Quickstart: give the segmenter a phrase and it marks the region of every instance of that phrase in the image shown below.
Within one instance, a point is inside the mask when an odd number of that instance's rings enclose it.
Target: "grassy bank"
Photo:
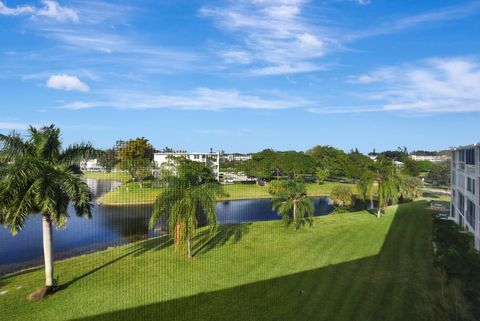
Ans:
[[[128,173],[124,172],[113,172],[109,173],[105,172],[84,172],[82,176],[83,178],[88,179],[109,180],[113,180],[125,183],[131,180],[132,177]]]
[[[140,188],[138,183],[128,183],[123,185],[111,192],[106,194],[99,199],[98,202],[104,205],[146,204],[152,204],[162,190],[161,188],[149,187],[148,183],[144,188]],[[260,198],[271,198],[267,187],[263,187],[253,184],[236,184],[234,185],[225,185],[224,188],[226,192],[230,196],[221,198],[220,200],[234,200]],[[308,184],[307,187],[308,195],[313,196],[317,196],[328,195],[334,186],[339,185],[348,185],[353,187],[353,184],[348,184],[327,182],[323,184]]]
[[[55,267],[63,289],[53,296],[40,302],[29,303],[25,297],[43,282],[43,271],[39,269],[0,278],[0,291],[9,291],[0,297],[1,320],[273,320],[296,321],[331,320],[447,320],[435,298],[441,294],[436,275],[432,267],[431,217],[425,201],[419,201],[393,207],[379,220],[367,212],[333,215],[315,218],[313,227],[296,232],[291,228],[285,228],[280,221],[224,226],[221,233],[205,245],[201,235],[195,239],[196,259],[188,261],[174,251],[167,240],[159,239],[129,245],[59,262]]]

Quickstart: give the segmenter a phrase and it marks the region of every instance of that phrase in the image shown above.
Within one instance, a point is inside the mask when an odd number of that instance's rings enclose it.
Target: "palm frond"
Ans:
[[[88,143],[81,143],[79,144],[73,144],[67,147],[59,156],[59,163],[66,166],[74,164],[79,164],[82,160],[96,158],[103,152],[94,148],[92,144]]]
[[[28,144],[24,141],[19,133],[13,131],[10,135],[6,135],[0,134],[0,162],[10,162],[14,160],[14,159],[18,157],[27,155],[29,152],[29,148]]]

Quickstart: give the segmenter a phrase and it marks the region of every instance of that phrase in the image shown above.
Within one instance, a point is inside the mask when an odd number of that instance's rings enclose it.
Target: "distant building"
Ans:
[[[245,173],[241,172],[237,173],[233,172],[221,172],[220,174],[222,183],[225,184],[233,184],[237,182],[254,182],[257,180],[256,178],[247,176]]]
[[[445,162],[443,161],[447,161],[451,158],[447,155],[412,155],[408,156],[413,160],[418,161],[429,161],[434,163]]]
[[[154,153],[154,161],[157,167],[160,168],[167,166],[172,163],[172,158],[179,157],[184,157],[188,159],[193,161],[205,163],[205,165],[211,168],[217,179],[219,181],[220,167],[220,152],[196,153],[190,153],[181,151],[183,152],[160,152]]]
[[[475,235],[475,247],[480,250],[480,227],[479,223],[480,205],[479,191],[480,169],[480,144],[476,144],[452,149],[451,156],[452,161],[451,166],[451,201],[450,218],[460,225],[465,227]]]
[[[80,169],[83,171],[105,171],[105,168],[99,164],[98,160],[96,159],[92,159],[88,160],[84,160],[80,162]]]
[[[230,154],[225,156],[224,155],[224,159],[230,162],[235,161],[247,161],[251,159],[252,157],[252,155],[246,155],[234,154]]]

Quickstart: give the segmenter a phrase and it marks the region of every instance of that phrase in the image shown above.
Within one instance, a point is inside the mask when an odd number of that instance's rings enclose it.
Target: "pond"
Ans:
[[[148,224],[152,210],[152,205],[116,206],[108,206],[96,205],[93,209],[92,218],[90,220],[79,218],[73,213],[73,208],[69,208],[70,216],[66,229],[53,229],[55,260],[96,251],[130,242],[160,235],[166,233],[166,220],[161,221],[154,230],[148,230]],[[42,240],[41,219],[40,215],[33,215],[28,220],[23,230],[14,236],[7,230],[0,226],[0,274],[8,273],[26,267],[42,264],[42,257],[43,253]],[[216,206],[217,219],[220,224],[276,220],[280,219],[277,213],[273,212],[271,200],[267,199],[252,199],[248,200],[242,200],[218,202]],[[96,197],[114,189],[118,186],[119,182],[96,180],[86,180]],[[331,211],[332,207],[326,197],[312,198],[315,205],[315,215],[325,215]]]

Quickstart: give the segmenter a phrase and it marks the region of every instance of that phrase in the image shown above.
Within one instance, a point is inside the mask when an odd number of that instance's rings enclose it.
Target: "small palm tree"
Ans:
[[[378,205],[377,218],[380,218],[382,210],[386,208],[390,202],[394,201],[398,198],[399,190],[399,180],[394,170],[390,164],[389,166],[387,161],[385,164],[384,160],[377,160],[376,167],[376,179],[378,186]]]
[[[357,182],[356,186],[359,194],[362,198],[365,205],[365,208],[367,208],[367,199],[371,200],[370,201],[370,207],[373,208],[373,204],[374,186],[375,178],[374,173],[369,170],[368,170],[366,171],[365,171]]]
[[[282,182],[282,189],[272,195],[272,208],[280,215],[287,224],[292,220],[297,231],[303,223],[304,224],[307,220],[310,225],[313,223],[314,207],[312,200],[307,195],[305,184],[292,180]],[[291,214],[293,218],[289,218]],[[308,215],[308,219],[304,218]]]
[[[65,149],[61,148],[60,130],[53,125],[39,129],[29,126],[27,138],[22,138],[19,134],[14,132],[9,135],[0,135],[0,163],[4,163],[0,168],[0,223],[11,230],[12,234],[17,234],[24,226],[28,217],[37,212],[42,216],[43,243],[45,265],[46,289],[52,289],[54,282],[52,238],[52,223],[59,227],[64,227],[69,216],[67,209],[71,202],[77,215],[87,218],[91,218],[92,194],[87,184],[81,180],[77,164],[83,159],[96,156],[98,152],[89,144],[74,144]]]
[[[188,255],[189,259],[193,257],[192,248],[192,240],[198,225],[198,217],[204,213],[212,233],[217,226],[215,207],[217,197],[225,194],[221,185],[216,182],[210,170],[203,164],[182,158],[178,158],[174,160],[174,170],[163,172],[162,176],[159,180],[164,190],[157,198],[154,205],[154,209],[150,221],[150,228],[154,228],[160,217],[167,216],[169,232],[173,237],[176,250],[186,242]]]

